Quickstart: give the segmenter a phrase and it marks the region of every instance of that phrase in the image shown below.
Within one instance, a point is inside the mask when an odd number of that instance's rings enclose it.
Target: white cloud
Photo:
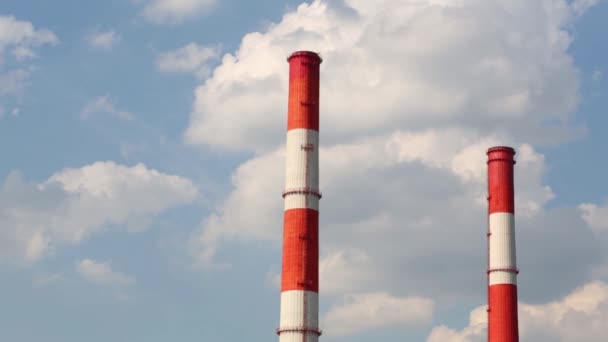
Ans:
[[[122,120],[131,120],[135,118],[134,114],[130,112],[117,109],[114,103],[107,94],[104,96],[100,96],[93,99],[86,104],[85,105],[80,114],[81,119],[87,119],[91,118],[94,114],[109,114],[113,116]]]
[[[129,160],[136,159],[136,156],[140,154],[148,148],[147,144],[143,142],[139,142],[141,143],[130,144],[132,143],[122,143],[120,146],[120,153],[121,157],[125,160]]]
[[[578,206],[581,213],[582,217],[589,226],[597,232],[608,231],[608,207],[602,207],[595,204],[589,203],[585,203]]]
[[[549,186],[542,185],[543,177],[545,170],[545,165],[544,156],[536,152],[530,145],[525,144],[520,146],[517,152],[517,175],[516,180],[519,191],[516,196],[516,209],[519,216],[528,216],[539,212],[544,204],[553,199],[555,195]]]
[[[596,5],[601,1],[599,0],[574,0],[570,5],[575,12],[579,15],[581,15],[585,12],[590,8]]]
[[[423,233],[428,226],[440,229],[437,215],[444,208],[448,214],[472,205],[482,218],[485,205],[485,151],[489,145],[480,144],[497,140],[493,138],[479,138],[474,134],[465,130],[448,129],[409,133],[399,132],[321,149],[321,186],[325,194],[321,204],[322,216],[335,232],[345,229],[354,230],[359,226],[363,235],[367,227],[374,227],[375,232],[382,227],[388,231],[400,228],[400,223],[410,225]],[[280,150],[261,155],[242,164],[232,176],[234,190],[213,216],[205,220],[202,230],[194,241],[199,260],[206,264],[212,263],[215,252],[222,240],[243,239],[278,241],[280,234],[275,223],[281,221],[281,193],[284,176],[284,151]],[[552,196],[551,190],[542,184],[544,159],[527,144],[519,147],[518,182],[518,211],[523,215],[534,215]],[[346,246],[332,244],[341,238],[330,233],[327,246],[336,246],[332,253],[343,253]],[[328,266],[353,255],[349,252],[327,259]],[[434,175],[441,178],[435,186],[425,185]],[[411,205],[407,218],[403,208]],[[419,186],[408,184],[419,181]],[[377,179],[384,179],[379,185]],[[351,196],[356,193],[363,197]],[[409,182],[403,180],[409,176]]]
[[[148,219],[170,208],[192,202],[198,194],[197,189],[191,181],[185,178],[161,173],[142,164],[129,167],[109,162],[97,162],[80,168],[66,169],[53,175],[41,183],[26,183],[18,173],[11,173],[0,189],[0,226],[4,227],[0,232],[0,260],[18,260],[35,261],[47,255],[60,245],[68,243],[77,243],[90,236],[109,227],[124,228],[133,232],[145,228]]]
[[[24,92],[28,78],[31,72],[32,68],[28,66],[12,67],[9,63],[9,68],[2,68],[9,51],[14,58],[14,60],[20,63],[37,56],[34,49],[44,45],[53,44],[57,42],[57,38],[54,33],[46,29],[35,29],[33,23],[26,21],[21,21],[12,16],[0,15],[0,107],[8,107],[9,103],[13,102],[15,98],[20,99]]]
[[[377,1],[349,0],[304,4],[264,32],[247,34],[235,54],[226,54],[210,78],[197,88],[191,123],[184,135],[189,142],[218,148],[255,151],[255,156],[240,165],[232,175],[233,190],[193,236],[190,247],[197,261],[207,266],[217,265],[216,254],[226,240],[262,240],[280,247],[284,161],[285,118],[288,66],[282,58],[298,48],[322,52],[321,115],[321,237],[320,285],[331,306],[339,294],[353,295],[389,293],[434,299],[435,305],[477,297],[485,288],[487,209],[486,148],[504,144],[516,147],[516,207],[519,268],[527,284],[525,298],[538,302],[561,296],[592,276],[606,254],[604,245],[585,224],[575,208],[547,208],[555,193],[544,183],[545,159],[534,146],[559,143],[575,129],[567,123],[578,102],[579,73],[567,51],[573,39],[567,29],[578,13],[566,1],[548,0],[541,3],[525,1]],[[554,269],[571,269],[568,278]]]
[[[322,286],[324,294],[331,295],[336,295],[346,293],[356,292],[358,289],[371,287],[378,278],[379,274],[376,273],[374,268],[371,264],[372,261],[369,256],[363,251],[351,249],[334,250],[321,257],[319,265],[319,276]]]
[[[572,38],[565,28],[576,14],[564,1],[552,0],[541,3],[525,1],[477,1],[443,2],[389,0],[370,2],[356,0],[333,2],[317,0],[300,6],[266,31],[247,34],[235,54],[226,54],[209,79],[197,88],[194,106],[186,136],[187,142],[236,149],[261,150],[273,148],[282,141],[286,108],[288,67],[283,58],[296,49],[306,49],[321,52],[325,60],[321,67],[321,125],[326,142],[342,141],[354,135],[371,134],[397,127],[420,129],[456,125],[473,126],[478,129],[506,131],[532,143],[554,139],[557,133],[549,130],[546,121],[559,122],[568,118],[578,104],[578,75],[568,51]]]
[[[85,259],[76,264],[76,270],[82,277],[91,282],[102,285],[113,286],[130,286],[135,282],[135,278],[126,274],[118,272],[112,270],[110,263],[104,262],[99,262],[89,259]]]
[[[428,324],[431,320],[433,315],[433,303],[430,299],[415,297],[396,297],[386,293],[366,293],[344,297],[343,302],[332,307],[323,318],[324,333],[329,336],[339,336],[350,335],[373,329],[393,326],[416,325]]]
[[[206,77],[210,70],[208,66],[209,61],[218,57],[219,50],[215,47],[207,47],[199,45],[195,43],[192,43],[173,51],[164,52],[157,57],[157,66],[160,71],[164,72],[187,73],[192,73],[200,77]]]
[[[430,335],[427,339],[427,342],[482,342],[487,340],[486,336],[487,326],[487,315],[486,306],[475,308],[470,314],[469,321],[469,325],[459,332],[442,325],[433,329]]]
[[[31,73],[25,69],[14,69],[0,75],[0,96],[18,96],[22,94],[25,88],[27,79]]]
[[[0,64],[1,64],[5,50],[9,48],[14,49],[13,53],[18,60],[34,56],[32,48],[47,44],[53,44],[57,42],[57,38],[54,33],[46,29],[35,29],[31,22],[18,20],[13,16],[0,15]]]
[[[63,275],[55,273],[45,273],[41,274],[35,275],[32,282],[34,286],[39,287],[43,287],[58,283],[59,282],[63,281],[66,279]]]
[[[592,81],[597,84],[598,83],[601,81],[604,75],[604,73],[603,69],[597,69],[593,71],[592,76]]]
[[[335,295],[374,292],[406,293],[431,298],[440,301],[473,297],[484,290],[487,217],[485,173],[485,147],[479,147],[477,141],[493,141],[493,138],[467,138],[466,130],[457,135],[451,130],[437,131],[416,133],[397,133],[321,148],[321,186],[324,196],[321,202],[321,237],[320,284],[330,301]],[[547,209],[546,202],[553,197],[551,190],[543,184],[544,158],[528,145],[517,146],[516,175],[518,262],[527,285],[526,298],[544,300],[563,294],[584,279],[590,279],[606,255],[604,246],[585,225],[575,208],[563,209]],[[193,238],[190,246],[197,261],[206,266],[222,265],[232,260],[215,256],[226,241],[267,241],[280,249],[282,204],[281,193],[284,175],[284,157],[282,149],[274,152],[260,155],[244,163],[232,176],[234,190],[212,215],[203,222],[201,229]],[[572,270],[569,278],[552,270],[564,267]],[[552,244],[547,244],[547,235],[552,237]],[[440,284],[453,283],[448,289]],[[555,284],[549,290],[545,283]]]
[[[106,32],[98,32],[91,34],[86,38],[89,45],[92,47],[100,49],[110,49],[120,40],[120,36],[114,31],[108,31]]]
[[[18,61],[22,61],[28,59],[34,58],[36,56],[34,52],[31,48],[21,46],[17,46],[13,51],[13,55],[14,55],[16,60]]]
[[[282,213],[280,197],[283,175],[282,169],[275,166],[284,159],[284,152],[280,150],[242,164],[235,172],[232,178],[234,186],[240,190],[231,193],[218,209],[218,212],[206,218],[203,224],[203,228],[192,238],[190,248],[199,264],[206,267],[213,266],[215,253],[219,245],[225,240],[238,239],[251,239],[272,240],[276,238],[276,222],[280,222]],[[270,200],[273,193],[278,195],[278,200]]]
[[[608,284],[600,282],[593,282],[579,288],[560,300],[538,305],[524,304],[519,304],[519,324],[521,340],[540,342],[566,342],[575,341],[596,342],[605,341],[605,324],[608,320]],[[476,309],[471,313],[470,324],[462,330],[458,331],[442,326],[435,328],[426,341],[431,342],[478,342],[485,341],[487,322],[487,316],[484,306]]]
[[[160,24],[174,24],[195,18],[201,15],[208,13],[216,4],[217,0],[144,0],[145,5],[142,14],[149,21]]]

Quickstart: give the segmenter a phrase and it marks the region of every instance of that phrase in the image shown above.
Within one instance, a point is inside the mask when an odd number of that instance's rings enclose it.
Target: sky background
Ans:
[[[277,341],[280,272],[288,63],[284,59],[296,49],[318,51],[324,59],[321,69],[321,218],[320,315],[323,341],[378,341],[485,342],[486,148],[503,143],[516,148],[516,218],[521,341],[603,341],[608,314],[608,165],[605,156],[608,100],[607,63],[608,2],[595,0],[329,0],[306,2],[270,0],[248,1],[185,0],[33,1],[2,0],[0,10],[0,216],[0,340],[9,342],[136,341]]]

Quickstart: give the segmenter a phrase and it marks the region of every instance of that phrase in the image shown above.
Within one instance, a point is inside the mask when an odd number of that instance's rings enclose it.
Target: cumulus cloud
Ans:
[[[362,288],[369,288],[380,276],[372,266],[370,256],[363,251],[350,248],[342,250],[333,250],[320,258],[319,271],[320,282],[322,285],[324,294],[335,295],[354,292]]]
[[[45,45],[51,45],[57,42],[57,38],[54,33],[46,29],[36,29],[31,22],[18,20],[13,16],[0,15],[0,67],[4,65],[8,55],[11,54],[16,62],[22,64],[23,62],[36,56],[35,49]],[[0,69],[0,107],[8,107],[15,98],[19,98],[23,95],[27,80],[31,72],[31,67],[26,66],[12,67]],[[4,116],[0,113],[0,117]]]
[[[453,330],[447,327],[442,325],[434,328],[427,340],[427,342],[482,342],[487,340],[486,336],[487,332],[487,317],[486,306],[475,308],[470,314],[469,319],[469,325],[460,331]]]
[[[546,163],[538,145],[560,143],[575,130],[568,122],[578,103],[579,73],[567,51],[573,39],[567,28],[579,14],[572,3],[560,0],[534,1],[376,1],[350,0],[330,2],[317,0],[299,6],[265,31],[247,34],[234,54],[226,54],[208,79],[196,89],[196,98],[185,138],[188,142],[222,149],[247,150],[255,153],[232,174],[233,189],[189,242],[195,259],[206,266],[226,262],[215,257],[224,240],[262,240],[280,247],[282,204],[280,195],[284,178],[284,149],[288,67],[283,58],[296,49],[304,49],[322,52],[320,181],[323,194],[320,212],[321,246],[320,285],[332,302],[339,293],[354,297],[376,292],[430,298],[439,306],[449,300],[477,298],[485,289],[487,210],[486,149],[496,144],[516,147],[516,216],[519,268],[527,289],[521,299],[531,302],[545,301],[562,296],[591,277],[602,261],[606,246],[584,222],[576,208],[551,208],[547,205],[556,196],[544,180]],[[557,271],[566,267],[573,272],[567,278]]]
[[[32,282],[33,286],[38,287],[43,287],[58,283],[63,281],[66,279],[63,275],[56,273],[43,273],[41,274],[35,275]]]
[[[477,240],[484,236],[485,198],[485,147],[478,143],[477,136],[466,131],[449,129],[409,133],[399,132],[377,137],[321,148],[321,187],[325,193],[321,205],[325,255],[321,262],[321,275],[328,283],[328,291],[360,290],[374,281],[366,280],[392,277],[390,270],[394,263],[414,263],[412,271],[421,278],[419,273],[431,271],[415,266],[417,258],[427,253],[452,259],[459,258],[463,265],[470,264],[472,273],[483,250],[481,240],[478,248],[466,248],[468,242]],[[205,264],[213,263],[216,250],[224,240],[265,240],[279,243],[282,208],[281,193],[284,176],[284,153],[282,149],[261,155],[241,165],[232,177],[235,189],[213,215],[203,222],[203,226],[193,242],[196,258]],[[532,218],[553,194],[542,182],[544,160],[527,144],[519,147],[521,161],[518,165],[518,210]],[[400,235],[408,241],[415,239],[428,242],[431,246],[402,250],[395,245],[397,256],[387,251]],[[452,276],[443,272],[432,272],[423,277],[431,284],[434,276]],[[434,243],[438,235],[454,243],[452,247]],[[483,142],[493,142],[493,137],[478,139]],[[345,288],[348,284],[362,288]],[[349,231],[348,238],[343,236],[343,231]],[[421,283],[418,288],[431,288]]]
[[[142,13],[145,18],[152,22],[160,24],[175,24],[198,17],[209,12],[217,2],[216,0],[142,0],[145,4]]]
[[[583,218],[588,225],[594,230],[599,232],[604,231],[608,231],[608,207],[599,206],[595,204],[591,203],[585,203],[578,206]]]
[[[13,16],[0,15],[0,63],[3,61],[4,53],[7,49],[13,49],[14,56],[19,60],[35,56],[33,48],[48,44],[53,44],[57,42],[57,38],[54,33],[46,29],[35,29],[31,22],[18,20]]]
[[[224,240],[241,239],[248,240],[252,239],[271,240],[276,239],[276,222],[281,222],[281,201],[261,200],[262,199],[270,199],[273,193],[280,197],[283,172],[275,166],[281,163],[284,157],[284,151],[280,150],[242,164],[235,172],[232,178],[234,186],[240,190],[231,193],[214,214],[204,219],[203,228],[197,232],[190,242],[190,249],[198,264],[205,267],[213,266],[217,249]]]
[[[596,5],[601,1],[599,0],[574,0],[570,5],[573,10],[579,15],[581,15],[590,8]]]
[[[110,162],[97,162],[80,168],[66,169],[54,174],[42,183],[25,182],[20,174],[14,172],[9,175],[0,189],[0,226],[4,227],[0,232],[0,260],[15,260],[36,261],[52,252],[58,246],[68,243],[76,243],[108,227],[121,228],[134,232],[145,228],[148,219],[170,208],[189,203],[194,200],[198,193],[197,189],[190,180],[178,176],[165,174],[140,164],[130,167]]]
[[[22,61],[28,59],[34,58],[36,55],[32,49],[23,46],[19,46],[14,48],[13,53],[14,56],[17,61]]]
[[[0,73],[0,96],[18,96],[22,94],[25,88],[26,82],[30,74],[28,70],[20,68],[22,69],[15,69],[8,71],[4,73]]]
[[[597,69],[593,71],[592,76],[592,81],[596,84],[600,83],[603,77],[604,77],[604,73],[603,69]]]
[[[85,120],[90,118],[96,114],[108,114],[122,120],[131,120],[135,118],[134,114],[130,112],[118,109],[111,98],[107,95],[97,97],[86,103],[80,114],[81,119]]]
[[[135,278],[126,274],[114,271],[109,262],[99,262],[89,259],[85,259],[76,264],[76,271],[85,279],[96,284],[110,286],[130,286],[135,282]]]
[[[592,282],[578,288],[568,295],[561,299],[544,304],[535,305],[525,304],[519,304],[519,318],[520,336],[522,340],[542,342],[567,342],[574,341],[597,342],[605,340],[605,324],[608,320],[608,284],[600,282]],[[487,315],[483,306],[471,311],[469,326],[459,331],[443,326],[435,327],[426,342],[481,342],[485,340],[487,325]]]
[[[364,1],[329,2],[317,0],[300,6],[266,31],[247,34],[235,54],[226,54],[210,79],[197,88],[194,106],[186,136],[189,143],[213,145],[225,148],[259,150],[274,146],[281,141],[287,97],[287,65],[283,58],[296,49],[320,51],[327,62],[322,64],[321,89],[321,125],[327,141],[341,140],[356,135],[384,131],[396,126],[421,129],[449,125],[470,125],[476,128],[506,131],[534,142],[540,140],[539,128],[551,137],[556,134],[543,123],[566,121],[579,100],[577,71],[567,51],[573,38],[565,29],[574,15],[574,10],[563,1],[546,1],[541,4],[527,1],[458,1],[452,2],[418,1],[404,2],[389,0],[374,2],[373,6]]]
[[[369,291],[388,291],[392,293],[413,294],[444,300],[457,296],[474,297],[484,290],[487,216],[485,173],[480,177],[473,177],[459,165],[470,158],[460,158],[478,148],[474,137],[470,146],[465,140],[460,147],[455,144],[451,133],[441,132],[415,134],[397,133],[321,149],[321,188],[324,194],[321,204],[321,237],[320,283],[326,295],[353,294]],[[603,245],[587,227],[575,209],[547,209],[546,204],[553,192],[542,182],[545,159],[528,145],[517,146],[516,178],[518,259],[522,277],[527,283],[526,300],[545,300],[564,293],[584,279],[589,279],[602,261]],[[205,267],[223,265],[231,260],[215,257],[225,241],[268,241],[276,247],[280,247],[284,161],[283,151],[279,150],[247,161],[232,175],[234,190],[210,217],[206,219],[191,241],[190,248],[196,260]],[[442,156],[431,153],[420,156],[408,150],[422,145],[423,136],[428,151],[440,151],[442,146],[448,146],[454,150]],[[485,147],[467,163],[467,170],[485,170]],[[565,266],[571,269],[572,276],[565,278],[557,271]],[[546,243],[548,233],[553,237],[551,245]],[[544,285],[548,281],[556,284],[549,289]],[[440,284],[453,283],[448,290]]]
[[[157,57],[157,66],[159,70],[163,72],[184,73],[192,73],[199,77],[206,77],[210,70],[208,64],[210,60],[217,58],[219,52],[217,47],[206,47],[195,43],[191,43],[176,50],[162,53]]]
[[[324,333],[329,336],[342,336],[355,334],[362,331],[379,328],[393,326],[416,325],[429,323],[433,314],[433,303],[430,299],[415,297],[396,297],[386,293],[367,293],[345,297],[343,302],[336,305],[329,310],[323,319]]]
[[[516,209],[519,216],[523,215],[528,216],[536,213],[540,211],[545,203],[553,199],[555,195],[549,186],[542,185],[542,181],[545,170],[545,163],[544,156],[536,152],[530,145],[524,144],[518,149],[517,164],[517,173],[518,193],[515,198],[516,202]]]
[[[86,40],[89,45],[94,48],[103,49],[110,49],[120,40],[120,36],[114,31],[109,31],[105,32],[99,32],[93,33],[87,36]]]

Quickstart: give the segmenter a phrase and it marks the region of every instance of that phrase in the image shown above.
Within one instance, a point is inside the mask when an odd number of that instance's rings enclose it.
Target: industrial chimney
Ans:
[[[515,150],[510,147],[499,146],[491,148],[487,151],[488,161],[488,205],[489,209],[488,252],[488,342],[518,342],[517,276],[514,219],[514,161]]]
[[[322,60],[318,54],[307,51],[300,51],[292,54],[288,59],[290,69],[286,153],[286,187],[283,193],[284,201],[284,222],[281,293],[280,325],[277,331],[280,342],[317,342],[321,334],[318,323],[318,267],[319,251],[318,216],[320,194],[319,186],[319,71]]]

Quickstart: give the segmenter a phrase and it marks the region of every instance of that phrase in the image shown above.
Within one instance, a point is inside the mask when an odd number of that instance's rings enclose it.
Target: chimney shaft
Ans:
[[[286,184],[284,194],[284,219],[280,325],[277,331],[280,342],[317,342],[321,333],[318,322],[318,273],[319,245],[318,236],[319,200],[321,196],[319,189],[319,73],[321,58],[314,52],[300,51],[292,54],[288,59],[290,71],[289,84],[288,116],[286,154]]]
[[[488,342],[518,342],[517,275],[514,218],[514,161],[515,150],[509,147],[500,146],[491,148],[487,151],[488,161],[488,205],[489,209],[488,234]]]

